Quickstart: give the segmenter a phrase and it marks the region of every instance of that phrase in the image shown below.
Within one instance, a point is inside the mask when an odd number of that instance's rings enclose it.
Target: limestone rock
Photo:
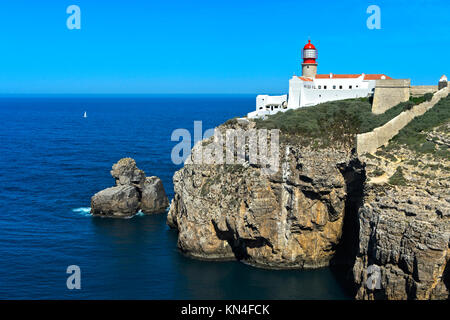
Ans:
[[[146,178],[142,189],[141,208],[142,212],[147,214],[158,213],[164,212],[169,205],[168,200],[161,179],[155,176]]]
[[[138,211],[139,205],[139,194],[136,188],[130,185],[126,186],[116,186],[105,189],[95,194],[91,200],[91,213],[94,215],[102,216],[125,217],[132,216]]]
[[[123,158],[113,165],[111,172],[111,174],[116,181],[116,186],[125,185],[133,185],[137,187],[142,188],[145,181],[145,172],[137,168],[135,160],[131,158]]]
[[[102,190],[93,196],[91,200],[91,214],[98,216],[109,217],[127,217],[135,215],[141,208],[144,213],[157,213],[164,212],[168,205],[168,200],[162,182],[158,177],[154,176],[146,178],[144,171],[137,168],[135,160],[131,158],[123,158],[112,166],[111,174],[116,182],[116,186]]]
[[[364,191],[364,203],[358,212],[359,240],[353,271],[353,276],[357,290],[356,299],[388,299],[392,300],[407,299],[448,299],[450,288],[450,163],[447,157],[438,152],[430,153],[418,153],[402,145],[393,144],[390,149],[378,151],[375,155],[367,156],[361,158],[367,165],[366,172],[370,180]],[[448,143],[448,122],[426,134],[430,142],[434,142],[437,150]],[[403,180],[390,179],[401,168]],[[373,177],[383,172],[384,179]]]
[[[430,195],[419,192],[413,188],[395,188],[390,190],[371,187],[366,192],[365,203],[359,213],[359,248],[353,269],[354,279],[358,287],[356,299],[388,299],[392,300],[417,299],[447,299],[449,295],[449,279],[448,262],[450,258],[449,242],[450,230],[449,218],[440,216],[437,208],[443,204],[448,215],[450,206],[442,203],[436,198],[431,202]],[[369,285],[368,278],[378,281],[378,286]],[[376,275],[370,269],[375,265],[378,270]]]
[[[286,150],[280,157],[280,169],[275,175],[264,175],[261,168],[255,165],[221,164],[214,165],[196,164],[187,161],[182,169],[176,172],[173,179],[175,195],[168,214],[167,223],[179,231],[178,246],[185,253],[193,257],[204,259],[237,259],[256,266],[267,268],[314,268],[327,266],[333,257],[342,235],[342,229],[346,208],[350,200],[347,196],[347,190],[360,182],[359,176],[360,165],[349,150],[312,150],[306,147],[282,143],[279,150]],[[196,153],[195,147],[192,154]]]

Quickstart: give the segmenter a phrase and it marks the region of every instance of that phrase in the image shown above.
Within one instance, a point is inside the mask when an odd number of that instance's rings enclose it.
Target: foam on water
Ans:
[[[73,209],[72,208],[72,212],[78,213],[79,214],[83,216],[91,216],[90,212],[91,208],[89,207],[81,207]]]
[[[136,216],[144,216],[144,214],[140,209],[136,214]]]

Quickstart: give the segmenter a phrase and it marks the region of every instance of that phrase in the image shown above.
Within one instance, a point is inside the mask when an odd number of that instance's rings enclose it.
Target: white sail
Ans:
[[[87,112],[84,112],[84,113],[83,117],[86,118],[87,118]]]

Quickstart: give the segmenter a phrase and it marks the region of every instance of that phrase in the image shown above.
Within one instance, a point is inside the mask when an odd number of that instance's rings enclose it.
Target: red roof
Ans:
[[[332,78],[335,79],[345,79],[358,78],[363,74],[332,74]],[[392,79],[392,78],[383,74],[365,74],[364,76],[364,80],[377,80],[382,79],[383,75],[386,79]],[[330,74],[318,74],[314,77],[317,79],[329,79],[331,78]]]
[[[310,82],[314,81],[310,78],[304,77],[299,77],[301,76],[297,77],[304,81],[312,81]]]
[[[365,74],[364,80],[379,80],[383,78],[384,76],[384,79],[392,79],[392,78],[386,75],[382,74],[367,74],[366,76]]]

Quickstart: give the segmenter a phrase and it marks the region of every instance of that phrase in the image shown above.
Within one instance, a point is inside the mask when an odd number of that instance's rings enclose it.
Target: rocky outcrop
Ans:
[[[342,235],[344,219],[349,202],[348,189],[362,184],[362,168],[359,162],[348,149],[334,149],[316,150],[282,142],[279,149],[285,151],[280,156],[280,167],[277,173],[269,175],[264,174],[260,166],[248,164],[194,164],[190,158],[182,169],[176,172],[173,179],[175,195],[171,205],[167,220],[168,224],[179,231],[178,246],[185,254],[202,259],[237,259],[253,265],[268,268],[314,268],[327,266],[333,257]],[[192,155],[197,151],[194,147]]]
[[[117,163],[112,166],[111,175],[115,180],[117,186],[122,185],[132,185],[138,188],[142,188],[144,184],[145,180],[145,172],[137,168],[135,160],[131,158],[121,158]]]
[[[91,204],[91,213],[95,215],[121,217],[126,217],[134,215],[139,209],[139,193],[137,189],[130,185],[125,185],[121,186],[111,187],[97,193],[92,197]]]
[[[116,182],[116,186],[102,190],[94,195],[91,200],[91,214],[96,216],[117,217],[129,217],[135,215],[140,209],[144,213],[148,214],[164,212],[168,205],[168,200],[163,187],[162,182],[157,176],[146,178],[144,171],[137,168],[135,160],[130,158],[123,158],[113,165],[111,173]]]
[[[141,208],[142,212],[147,214],[163,212],[169,206],[169,202],[164,189],[161,179],[155,176],[146,178],[142,187]]]
[[[380,187],[371,187],[367,191],[364,204],[359,213],[359,251],[353,269],[355,283],[358,287],[356,299],[447,299],[449,292],[449,279],[448,262],[450,258],[449,241],[450,229],[449,225],[450,207],[448,203],[440,201],[438,196],[432,196],[424,191],[417,190],[413,188],[403,189]]]
[[[442,146],[448,146],[448,123],[426,134],[428,141],[436,143],[435,152],[418,153],[400,145],[395,145],[388,150],[380,150],[374,155],[366,155],[361,158],[367,164],[366,168],[368,179],[364,194],[364,203],[358,214],[359,233],[358,248],[353,269],[353,278],[357,288],[356,299],[448,299],[450,287],[450,164],[448,156]]]

